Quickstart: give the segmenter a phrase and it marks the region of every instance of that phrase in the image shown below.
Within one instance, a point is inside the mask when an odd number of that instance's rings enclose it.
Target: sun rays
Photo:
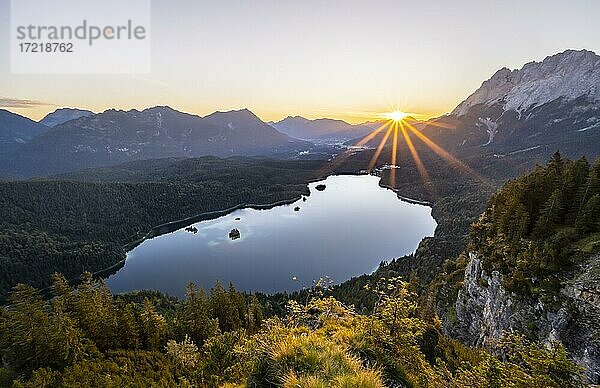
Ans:
[[[450,166],[486,185],[490,185],[489,181],[476,172],[466,164],[445,150],[424,134],[422,130],[415,127],[417,121],[411,115],[400,110],[396,110],[391,112],[378,114],[375,116],[386,119],[379,126],[355,144],[356,148],[366,146],[378,140],[377,146],[367,166],[367,171],[373,171],[377,164],[384,149],[388,148],[391,141],[391,153],[388,159],[389,179],[386,185],[396,188],[397,170],[402,166],[398,165],[400,149],[406,149],[412,159],[425,188],[432,197],[436,196],[434,184],[414,141],[415,137],[435,154],[442,159]],[[328,168],[332,171],[357,151],[347,151],[330,161]],[[435,120],[430,120],[423,125],[446,130],[454,129],[453,125]],[[398,146],[403,143],[407,148]]]
[[[435,183],[425,164],[431,158],[424,158],[420,155],[419,150],[429,149],[449,166],[485,185],[491,187],[492,183],[456,157],[434,142],[429,136],[424,133],[423,129],[428,128],[428,133],[439,131],[451,131],[456,128],[451,120],[435,119],[420,122],[413,117],[419,117],[418,114],[407,113],[399,109],[384,113],[372,113],[371,117],[376,118],[377,127],[350,147],[344,152],[331,158],[328,162],[319,172],[320,176],[329,174],[334,172],[350,158],[364,148],[374,148],[373,154],[366,166],[366,171],[371,172],[376,168],[384,150],[389,149],[390,155],[385,158],[387,164],[383,170],[389,170],[389,177],[385,185],[396,189],[397,179],[397,171],[402,167],[402,152],[412,159],[417,172],[430,198],[437,198]],[[440,177],[439,167],[436,167],[434,176]],[[416,143],[422,143],[426,148],[419,148]]]

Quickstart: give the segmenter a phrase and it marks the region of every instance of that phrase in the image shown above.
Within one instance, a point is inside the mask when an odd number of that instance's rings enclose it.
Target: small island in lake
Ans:
[[[197,228],[193,226],[188,226],[190,227],[185,228],[185,231],[190,232],[195,234],[199,231],[198,230]]]
[[[235,228],[231,230],[229,234],[229,238],[231,238],[233,240],[240,238],[241,235],[240,232],[237,228]]]
[[[240,217],[236,217],[235,220],[238,221],[242,219]]]
[[[296,206],[294,209],[294,211],[299,211],[300,209],[300,207]]]
[[[326,185],[324,184],[320,184],[315,187],[316,189],[316,190],[320,191],[324,191],[326,189]]]

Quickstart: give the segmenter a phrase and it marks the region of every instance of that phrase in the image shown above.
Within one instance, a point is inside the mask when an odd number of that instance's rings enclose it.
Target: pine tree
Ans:
[[[161,349],[164,344],[167,326],[166,321],[163,316],[156,312],[155,308],[149,300],[145,297],[141,315],[141,325],[146,349],[155,350]]]
[[[14,287],[9,299],[10,307],[6,308],[2,323],[2,348],[6,350],[5,357],[9,364],[16,370],[28,372],[47,365],[52,361],[52,355],[50,350],[52,346],[52,340],[49,332],[50,318],[44,310],[44,302],[38,290],[28,285],[20,284]]]
[[[586,233],[593,232],[600,230],[600,225],[599,221],[600,217],[600,195],[596,194],[587,201],[579,215],[576,221],[576,226],[582,233]]]
[[[262,307],[256,295],[252,295],[251,301],[248,310],[248,324],[247,328],[249,332],[253,333],[259,330],[262,325],[263,318],[263,314]]]
[[[590,165],[585,156],[583,156],[574,163],[572,169],[575,186],[578,187],[582,186],[585,182],[590,172]]]
[[[73,302],[76,317],[85,336],[90,339],[102,350],[109,349],[117,338],[117,318],[114,307],[112,295],[103,281],[95,281],[89,272],[82,275],[82,281],[75,295]]]
[[[552,193],[552,194],[546,202],[544,206],[541,210],[535,226],[534,233],[534,238],[542,238],[552,233],[556,225],[560,223],[564,208],[562,200],[562,194],[561,190],[557,188]]]
[[[181,320],[184,324],[184,333],[189,336],[193,342],[201,346],[208,338],[216,334],[218,330],[218,321],[210,317],[208,301],[205,294],[204,290],[197,291],[195,284],[191,283],[186,287],[186,299],[183,304],[183,311]]]
[[[582,210],[587,201],[593,196],[600,193],[600,180],[597,175],[594,171],[590,171],[584,184],[580,186],[578,191],[572,204],[570,214],[570,220],[576,220],[579,216],[579,214]]]
[[[118,330],[121,346],[125,349],[136,349],[141,346],[140,335],[138,328],[139,326],[136,315],[136,310],[134,304],[130,303],[119,309],[120,312],[118,320],[118,324],[119,330]]]
[[[221,283],[217,281],[215,285],[211,290],[210,299],[210,310],[213,317],[217,318],[221,331],[224,332],[239,330],[242,326],[239,312],[234,304],[231,300],[229,293],[225,291]]]
[[[245,298],[243,294],[237,291],[232,283],[230,283],[229,290],[229,297],[234,309],[236,309],[241,322],[240,328],[247,327],[248,323],[247,309],[246,302]]]
[[[546,174],[550,179],[550,183],[556,187],[560,183],[565,167],[565,161],[562,157],[559,151],[556,151],[553,155],[546,168]]]
[[[568,168],[565,169],[564,174],[562,180],[563,180],[561,188],[562,195],[561,200],[563,204],[563,214],[561,218],[564,218],[565,221],[569,222],[569,218],[570,210],[572,204],[575,200],[578,191],[578,187],[574,173],[573,169],[575,165],[570,163]]]
[[[56,298],[52,303],[52,309],[50,329],[51,348],[53,353],[53,356],[48,365],[58,368],[62,368],[80,359],[86,351],[86,346],[81,332],[77,326],[76,320],[71,317],[66,310],[66,299]]]
[[[51,287],[52,295],[57,298],[70,299],[71,293],[72,295],[72,290],[66,278],[61,274],[55,272],[52,277],[52,283]]]

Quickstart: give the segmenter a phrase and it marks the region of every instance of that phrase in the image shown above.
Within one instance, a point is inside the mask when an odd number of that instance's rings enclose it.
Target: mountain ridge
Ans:
[[[13,151],[22,144],[30,140],[34,137],[50,129],[50,128],[26,117],[4,109],[0,109],[0,150],[3,153],[9,153]]]
[[[479,104],[490,105],[494,103],[502,103],[505,109],[520,112],[534,106],[539,106],[553,101],[558,98],[563,97],[570,101],[586,94],[595,100],[600,99],[600,57],[592,51],[584,50],[567,50],[563,52],[549,56],[540,62],[534,61],[527,63],[520,69],[511,70],[506,67],[501,68],[490,78],[483,82],[481,86],[451,112],[452,115],[463,116],[474,106]]]
[[[20,146],[5,164],[4,169],[13,175],[45,175],[78,170],[84,168],[115,165],[126,161],[167,157],[227,156],[242,155],[272,155],[281,153],[302,151],[311,147],[310,143],[292,138],[277,131],[246,109],[215,114],[204,117],[181,112],[169,107],[157,106],[140,111],[133,109],[128,111],[109,109],[101,113],[60,124]],[[237,129],[229,125],[235,121]],[[219,119],[227,116],[227,122]]]
[[[92,115],[96,113],[89,110],[82,109],[76,108],[63,108],[59,108],[54,111],[49,113],[38,122],[51,128],[64,123],[71,120],[77,119],[83,117],[87,117]]]
[[[308,140],[349,140],[353,138],[365,136],[373,129],[365,124],[351,124],[342,120],[329,118],[309,119],[297,115],[295,116],[289,116],[279,121],[269,123],[275,128],[281,132],[293,137]]]
[[[517,70],[501,69],[496,72],[450,113],[429,121],[422,131],[436,143],[448,151],[461,158],[477,155],[495,158],[502,158],[518,153],[525,155],[531,154],[531,159],[540,161],[548,159],[556,150],[573,159],[583,155],[593,158],[600,157],[600,56],[588,50],[567,50],[548,57],[540,62],[530,62]]]

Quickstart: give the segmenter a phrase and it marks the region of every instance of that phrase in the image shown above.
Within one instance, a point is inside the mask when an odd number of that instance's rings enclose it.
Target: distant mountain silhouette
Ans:
[[[289,116],[278,122],[271,123],[271,125],[281,132],[296,138],[310,140],[333,140],[344,141],[355,138],[365,136],[373,129],[367,125],[353,125],[341,120],[337,120],[325,118],[320,119],[310,120],[300,116]]]
[[[102,113],[65,122],[21,145],[8,159],[2,162],[5,176],[32,176],[53,174],[93,167],[114,165],[128,161],[168,157],[195,157],[207,155],[219,156],[246,155],[272,155],[309,149],[313,144],[280,133],[247,110],[214,113],[206,118],[177,111],[167,106],[149,108],[142,111],[135,110],[125,111],[111,109]]]
[[[39,134],[49,130],[49,127],[22,116],[0,108],[0,154],[6,155],[12,152],[20,146]]]

